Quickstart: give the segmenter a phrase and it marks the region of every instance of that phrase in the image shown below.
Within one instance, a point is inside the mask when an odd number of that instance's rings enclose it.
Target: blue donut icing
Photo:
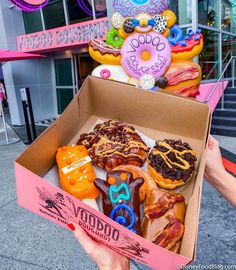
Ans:
[[[127,225],[128,225],[127,227],[125,227],[129,230],[134,231],[132,232],[137,233],[133,228],[136,222],[136,219],[134,211],[127,205],[125,204],[120,204],[116,206],[115,206],[112,211],[110,215],[110,218],[120,224],[124,226]],[[115,218],[116,213],[121,209],[124,209],[128,211],[130,216],[130,223],[129,225],[127,224],[127,222],[126,218],[122,216],[118,216]]]
[[[170,30],[170,33],[168,39],[169,43],[173,46],[177,45],[176,44],[184,39],[184,34],[182,29],[177,25],[173,26]]]

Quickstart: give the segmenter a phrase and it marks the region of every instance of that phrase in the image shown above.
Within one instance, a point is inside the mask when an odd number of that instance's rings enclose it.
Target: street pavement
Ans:
[[[15,159],[26,147],[22,142],[16,144],[5,146],[0,146],[0,270],[41,270],[45,269],[60,270],[88,270],[97,269],[95,264],[85,253],[70,232],[46,220],[19,207],[17,204],[13,163]],[[197,254],[197,258],[194,264],[197,267],[202,267],[198,265],[222,264],[225,265],[232,264],[236,264],[236,232],[235,228],[236,220],[236,211],[211,187],[204,182],[199,230]],[[236,138],[217,137],[222,147],[236,154]],[[2,133],[1,118],[0,119],[0,141],[4,138]],[[194,268],[197,269],[211,269],[209,268]],[[13,132],[10,136],[15,136]],[[136,269],[133,265],[131,269]]]

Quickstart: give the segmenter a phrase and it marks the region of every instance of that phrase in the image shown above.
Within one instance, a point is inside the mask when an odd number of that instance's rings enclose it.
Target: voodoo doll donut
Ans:
[[[141,229],[140,206],[140,189],[144,182],[144,179],[140,177],[135,179],[130,172],[125,171],[121,170],[116,170],[108,173],[106,181],[99,179],[95,179],[94,183],[97,189],[99,190],[102,197],[102,212],[113,220],[122,225],[128,229],[141,236]]]
[[[157,141],[148,158],[148,170],[150,174],[155,180],[158,186],[164,189],[169,190],[173,190],[186,184],[192,177],[194,173],[195,169],[195,162],[197,161],[196,154],[191,148],[188,143],[184,143],[179,140],[171,140],[166,139],[163,141]]]

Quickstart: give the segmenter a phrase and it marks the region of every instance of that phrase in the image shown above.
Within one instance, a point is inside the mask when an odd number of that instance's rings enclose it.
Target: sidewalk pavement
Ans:
[[[0,146],[0,270],[41,270],[45,269],[56,270],[90,270],[97,269],[94,263],[85,253],[70,232],[17,206],[13,162],[15,159],[26,147],[22,142],[16,144],[5,146]],[[236,264],[236,233],[235,229],[236,215],[236,211],[211,187],[206,183],[204,183],[198,242],[197,259],[194,265],[203,264],[203,265],[216,264]],[[236,138],[230,138],[218,137],[223,147],[236,153]],[[0,131],[2,129],[0,120]],[[0,139],[2,135],[0,132]]]

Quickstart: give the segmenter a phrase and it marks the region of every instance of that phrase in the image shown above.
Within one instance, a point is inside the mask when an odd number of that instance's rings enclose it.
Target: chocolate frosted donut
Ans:
[[[196,154],[191,148],[188,143],[183,143],[179,140],[167,140],[162,141],[158,141],[153,149],[149,155],[148,162],[148,167],[149,173],[153,176],[157,183],[159,187],[169,190],[175,189],[182,186],[188,182],[192,177],[195,170]]]
[[[102,212],[106,215],[135,233],[141,236],[141,228],[140,205],[140,189],[144,182],[144,179],[141,177],[134,178],[132,173],[122,170],[115,170],[108,173],[106,181],[102,179],[97,178],[94,183],[97,189],[101,192],[102,202]]]
[[[89,155],[92,159],[94,165],[95,164],[100,168],[109,171],[120,165],[133,165],[141,167],[146,160],[149,149],[136,132],[132,126],[115,121],[111,120],[97,125],[91,133],[82,134],[77,144],[80,145],[84,145],[88,150]]]

